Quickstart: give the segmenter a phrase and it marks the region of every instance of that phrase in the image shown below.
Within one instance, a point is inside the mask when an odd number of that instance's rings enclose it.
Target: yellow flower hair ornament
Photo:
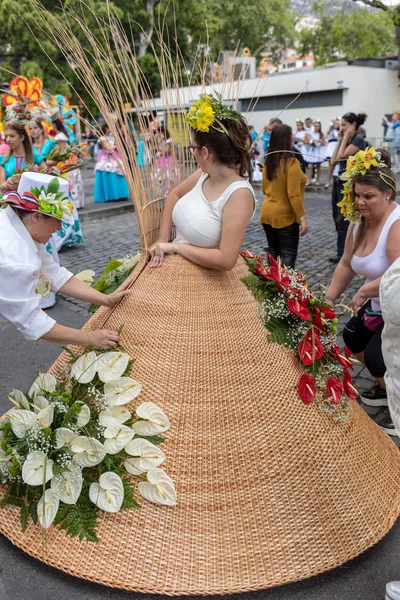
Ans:
[[[337,205],[340,209],[345,219],[352,223],[361,222],[361,213],[356,205],[354,197],[354,179],[356,175],[365,175],[372,167],[383,167],[387,168],[387,164],[382,161],[381,153],[372,147],[365,150],[361,150],[347,159],[346,170],[341,176],[341,180],[345,181],[342,194],[342,199]],[[379,176],[391,187],[395,190],[395,183],[392,178],[379,171]]]
[[[194,130],[202,132],[208,133],[211,126],[219,131],[223,133],[228,133],[221,121],[227,119],[237,120],[241,116],[238,112],[223,105],[221,94],[216,93],[213,95],[202,95],[193,105],[190,109],[185,118],[185,122],[189,124]]]

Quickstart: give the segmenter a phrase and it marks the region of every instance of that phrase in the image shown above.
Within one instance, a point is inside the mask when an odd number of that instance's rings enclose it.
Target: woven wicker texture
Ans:
[[[47,534],[44,548],[41,528],[30,525],[24,536],[20,531],[18,510],[7,506],[0,511],[1,531],[24,551],[69,574],[110,586],[143,592],[169,594],[219,594],[261,589],[309,577],[344,563],[381,539],[394,523],[400,511],[400,461],[398,449],[354,402],[348,422],[336,423],[312,406],[304,406],[297,394],[299,370],[290,351],[270,342],[260,319],[258,303],[240,279],[248,273],[241,259],[229,274],[206,270],[176,256],[169,256],[160,269],[144,268],[133,283],[131,294],[113,311],[102,309],[89,321],[91,329],[105,323],[115,329],[123,323],[122,344],[136,360],[131,374],[144,385],[140,401],[154,401],[164,409],[173,423],[163,447],[168,457],[164,468],[177,484],[178,506],[169,509],[143,502],[142,508],[103,516],[99,532],[100,544],[80,543],[51,526]],[[63,354],[52,369],[57,372],[65,359]]]

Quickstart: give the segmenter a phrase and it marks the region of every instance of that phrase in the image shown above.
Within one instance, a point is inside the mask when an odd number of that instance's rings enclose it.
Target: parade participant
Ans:
[[[25,125],[20,127],[7,122],[4,129],[5,140],[9,147],[9,153],[4,157],[0,158],[0,191],[13,190],[17,189],[21,177],[21,173],[24,168],[29,165],[44,165],[43,158],[31,144],[28,133],[26,132]]]
[[[372,148],[365,151],[361,151],[348,159],[346,172],[343,177],[346,182],[343,199],[339,204],[342,214],[351,224],[348,230],[344,253],[336,269],[326,294],[332,303],[344,292],[356,274],[365,277],[365,282],[352,299],[353,316],[344,328],[343,337],[346,345],[358,360],[364,364],[377,382],[370,390],[361,390],[360,395],[363,402],[370,406],[387,406],[387,398],[384,379],[386,368],[382,354],[382,331],[384,326],[379,299],[379,287],[382,276],[393,262],[400,256],[400,208],[395,201],[396,191],[396,178],[390,167],[390,156],[385,150],[376,151]]]
[[[294,134],[294,145],[296,152],[302,155],[305,149],[305,138],[307,135],[304,125],[303,121],[300,119],[296,119],[296,130]]]
[[[32,146],[36,149],[39,154],[45,159],[49,153],[55,146],[55,140],[49,138],[41,121],[30,124],[29,131],[32,142]]]
[[[325,161],[326,149],[327,143],[323,132],[320,120],[314,120],[314,131],[308,131],[305,140],[307,155],[304,157],[308,166],[307,171],[307,181],[306,186],[310,186],[314,168],[316,169],[316,185],[319,185],[321,173],[321,164]]]
[[[338,263],[343,253],[349,222],[345,220],[343,215],[338,208],[338,203],[342,199],[343,183],[340,177],[346,169],[346,159],[353,155],[359,150],[364,150],[366,146],[365,139],[357,134],[357,130],[365,121],[367,117],[366,113],[358,114],[349,112],[342,116],[340,124],[340,130],[338,134],[338,142],[331,159],[331,163],[334,168],[338,163],[337,179],[335,179],[332,191],[332,212],[337,234],[337,252],[336,256],[327,259],[334,264]]]
[[[115,347],[120,339],[117,332],[108,330],[90,331],[80,331],[58,324],[40,308],[40,298],[52,292],[60,291],[65,294],[83,301],[109,307],[115,306],[128,292],[119,291],[107,296],[93,289],[64,268],[59,266],[46,251],[44,246],[54,232],[60,229],[63,221],[69,221],[72,213],[72,207],[67,195],[59,189],[66,185],[64,180],[41,174],[23,173],[17,192],[13,191],[5,193],[3,201],[8,207],[0,211],[0,281],[2,282],[0,294],[0,329],[10,325],[15,325],[27,340],[45,340],[58,343],[107,348]]]
[[[178,254],[201,266],[223,271],[232,269],[236,263],[247,226],[255,210],[255,198],[253,189],[247,180],[251,171],[250,150],[252,142],[247,123],[239,113],[227,109],[230,118],[223,120],[225,132],[211,125],[218,114],[224,114],[224,109],[218,101],[207,96],[202,96],[187,115],[186,120],[192,128],[192,144],[188,146],[189,150],[197,160],[200,170],[184,181],[168,195],[164,209],[158,240],[148,249],[152,258],[151,266],[158,267],[163,263],[165,254]],[[199,107],[207,108],[211,107],[210,116],[203,121],[197,119],[196,112]],[[173,243],[168,243],[173,224],[176,228],[176,236]]]
[[[326,135],[327,139],[326,158],[325,160],[329,161],[327,180],[327,182],[324,187],[327,189],[330,187],[332,177],[335,165],[331,165],[330,160],[332,157],[337,144],[340,127],[340,117],[336,117],[330,124]]]
[[[127,199],[129,195],[128,187],[121,167],[120,156],[115,147],[115,141],[107,124],[102,127],[102,135],[99,139],[98,143],[100,150],[97,156],[95,171],[94,202],[97,203],[110,201],[123,200]]]
[[[277,125],[272,129],[270,144],[263,171],[263,191],[265,195],[260,214],[260,219],[266,235],[268,244],[268,253],[275,258],[280,257],[283,264],[294,268],[297,256],[299,241],[299,235],[304,236],[308,230],[308,223],[304,207],[304,190],[306,178],[301,170],[299,161],[292,156],[293,136],[291,128],[286,125]]]
[[[76,169],[67,173],[67,178],[69,186],[69,193],[72,201],[73,209],[72,217],[69,223],[64,221],[61,228],[56,231],[52,238],[54,241],[57,251],[61,249],[63,246],[68,247],[84,243],[79,216],[77,209],[79,205],[79,199],[83,190],[82,178],[80,173],[80,169]],[[60,148],[69,147],[68,137],[64,133],[60,132],[56,134],[54,139],[56,147]],[[79,191],[82,192],[78,196],[78,202],[76,205],[73,190],[73,185],[76,184],[77,179],[74,173],[78,173],[78,179],[80,176],[80,183],[78,182]],[[46,162],[48,166],[54,166],[56,162],[47,160]]]

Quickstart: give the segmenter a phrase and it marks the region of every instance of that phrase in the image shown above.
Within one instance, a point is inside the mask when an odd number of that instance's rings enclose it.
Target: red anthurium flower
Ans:
[[[342,354],[339,346],[335,345],[332,350],[332,352],[337,360],[339,364],[347,369],[353,369],[353,365],[350,359]]]
[[[255,268],[256,272],[258,275],[260,277],[268,280],[275,281],[274,277],[271,274],[271,269],[260,263],[256,263]]]
[[[289,311],[302,319],[306,320],[310,320],[310,314],[306,306],[307,306],[308,302],[304,302],[302,303],[298,301],[300,300],[294,299],[288,299],[287,303]]]
[[[324,351],[319,335],[317,330],[311,327],[307,332],[302,341],[299,345],[298,350],[299,355],[302,361],[306,365],[311,365],[318,359],[322,358]]]
[[[312,321],[315,326],[322,330],[325,328],[325,325],[323,321],[321,316],[321,312],[319,308],[314,308]]]
[[[255,256],[247,250],[245,250],[241,252],[241,255],[246,258],[253,259],[251,258],[255,258]]]
[[[278,263],[274,257],[270,254],[268,256],[268,261],[271,266],[271,267],[275,267],[278,268]]]
[[[335,405],[339,404],[342,396],[343,390],[343,386],[340,380],[333,378],[329,378],[327,381],[326,392],[330,400],[331,404]]]
[[[310,374],[303,374],[300,378],[299,382],[298,391],[299,395],[303,402],[308,405],[312,403],[315,397],[316,393],[316,382],[314,376]]]
[[[344,348],[345,355],[347,358],[351,358],[352,356],[352,352],[346,345]]]
[[[352,379],[350,373],[345,369],[343,373],[343,386],[345,394],[352,400],[356,400],[358,396],[358,393],[356,389],[352,384]]]
[[[281,291],[285,291],[285,287],[287,289],[290,284],[290,279],[285,269],[280,269],[273,267],[271,267],[271,274]]]
[[[328,320],[332,320],[336,318],[336,314],[335,311],[327,306],[324,306],[320,309],[323,314],[322,315],[323,318]]]

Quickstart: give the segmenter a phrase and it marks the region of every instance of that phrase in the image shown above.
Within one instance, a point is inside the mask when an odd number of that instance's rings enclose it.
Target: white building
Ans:
[[[294,128],[296,119],[317,118],[322,121],[323,130],[327,129],[332,119],[349,111],[357,113],[364,112],[369,116],[365,124],[369,139],[382,137],[381,117],[399,107],[397,71],[398,64],[395,58],[384,57],[346,62],[342,62],[313,69],[304,69],[286,73],[274,73],[265,78],[257,78],[205,87],[195,86],[162,92],[161,96],[167,104],[178,104],[194,102],[202,93],[209,93],[215,90],[221,93],[226,100],[239,99],[238,108],[258,132],[274,117],[278,117]]]

